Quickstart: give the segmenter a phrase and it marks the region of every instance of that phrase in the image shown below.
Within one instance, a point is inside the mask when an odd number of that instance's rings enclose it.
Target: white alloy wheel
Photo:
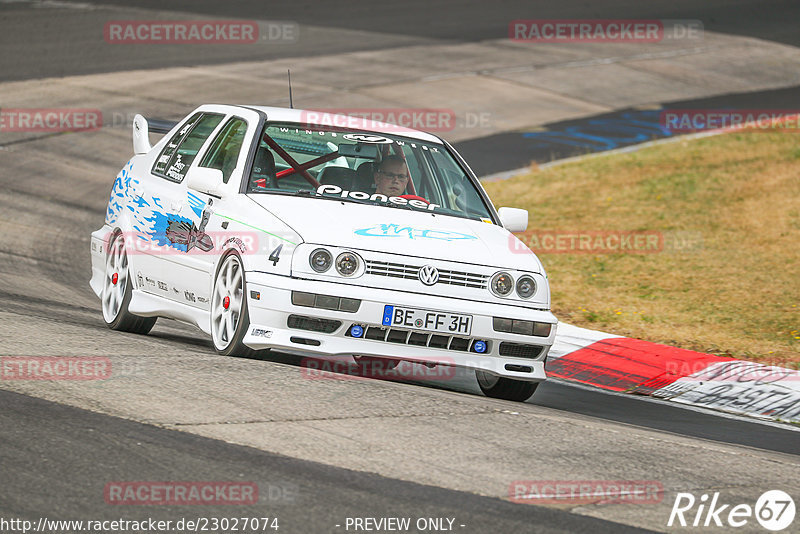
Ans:
[[[128,260],[123,235],[117,235],[113,239],[106,257],[105,272],[102,295],[102,311],[106,323],[113,323],[119,315],[122,308],[128,281]]]
[[[105,270],[101,295],[101,301],[103,317],[107,326],[113,330],[145,335],[154,327],[158,317],[145,317],[132,314],[127,309],[132,298],[133,284],[130,278],[130,269],[125,242],[122,234],[118,233],[111,238],[106,257]]]
[[[225,258],[222,265],[218,271],[215,282],[211,306],[211,324],[212,336],[215,347],[221,351],[225,351],[232,343],[236,335],[237,329],[242,318],[244,306],[244,275],[242,263],[234,253]]]

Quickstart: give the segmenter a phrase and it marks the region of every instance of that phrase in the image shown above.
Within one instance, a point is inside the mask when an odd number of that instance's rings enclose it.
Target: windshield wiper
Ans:
[[[425,211],[425,210],[417,208],[412,207],[410,204],[396,204],[391,202],[387,202],[385,203],[375,204],[378,205],[385,206],[394,208],[410,210],[415,211]]]
[[[365,200],[355,199],[356,198],[342,197],[320,195],[319,198],[323,198],[337,201],[348,202],[356,203],[364,205],[372,205],[372,203]]]
[[[312,190],[299,190],[295,191],[274,189],[268,189],[270,190],[254,191],[249,191],[248,194],[275,194],[287,196],[305,196],[316,195],[316,192]]]

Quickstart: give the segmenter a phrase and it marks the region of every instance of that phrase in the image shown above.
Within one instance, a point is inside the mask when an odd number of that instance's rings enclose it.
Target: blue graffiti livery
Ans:
[[[202,219],[200,229],[191,219],[172,213],[167,213],[163,206],[159,197],[150,197],[150,202],[143,196],[132,195],[130,190],[140,184],[139,180],[133,177],[131,171],[132,163],[129,161],[115,180],[110,197],[106,215],[106,224],[113,225],[117,222],[125,206],[130,213],[131,225],[138,239],[145,242],[149,241],[160,246],[172,248],[179,251],[186,252],[196,247],[207,252],[213,248],[213,240],[203,231],[210,215],[210,211],[205,211],[209,204],[193,193],[188,193],[188,202],[192,210]]]
[[[188,199],[188,203],[190,207],[198,217],[201,217],[206,204],[204,200],[195,194],[189,191],[187,195]]]
[[[405,226],[401,226],[397,224],[380,224],[376,226],[354,230],[354,234],[367,237],[404,237],[410,239],[432,239],[446,241],[478,239],[476,236],[446,230],[426,229],[422,229]]]

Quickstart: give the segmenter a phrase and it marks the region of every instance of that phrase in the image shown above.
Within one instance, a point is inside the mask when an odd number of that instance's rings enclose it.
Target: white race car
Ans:
[[[522,401],[530,397],[545,376],[545,361],[558,324],[550,309],[549,285],[541,261],[510,233],[527,229],[528,211],[494,207],[469,167],[448,143],[428,133],[341,116],[270,107],[202,105],[174,126],[158,126],[138,114],[133,123],[134,157],[122,168],[113,186],[103,227],[91,234],[92,288],[101,299],[104,320],[111,329],[146,334],[160,316],[188,322],[210,335],[219,354],[238,355],[268,349],[319,359],[354,357],[390,362],[407,361],[475,369],[482,390],[487,396]],[[151,147],[150,130],[167,134]]]

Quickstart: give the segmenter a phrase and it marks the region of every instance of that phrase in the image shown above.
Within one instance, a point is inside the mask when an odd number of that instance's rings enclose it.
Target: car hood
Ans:
[[[503,228],[494,224],[444,215],[438,215],[428,211],[359,204],[334,200],[263,194],[252,194],[250,198],[295,230],[305,242],[323,245],[373,251],[512,269],[542,272],[540,261],[511,234]]]

